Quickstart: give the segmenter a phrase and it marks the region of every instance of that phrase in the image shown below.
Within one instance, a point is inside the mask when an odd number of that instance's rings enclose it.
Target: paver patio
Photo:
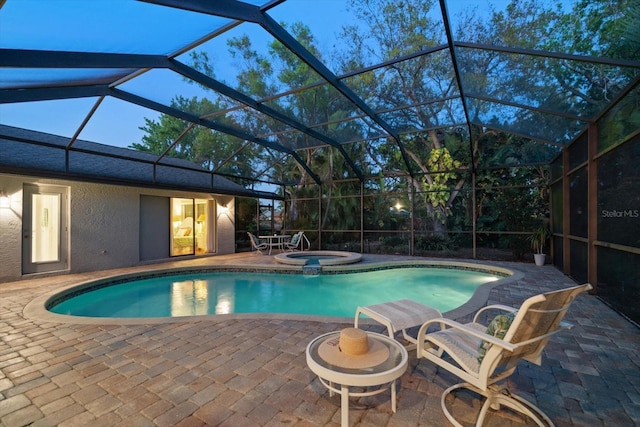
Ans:
[[[331,396],[306,366],[304,351],[309,341],[317,335],[346,327],[352,319],[305,318],[281,316],[212,316],[149,324],[99,322],[95,324],[62,324],[24,316],[24,306],[37,296],[65,286],[117,272],[111,271],[51,277],[0,284],[0,424],[4,426],[230,426],[337,426],[340,422],[340,396]],[[580,295],[566,318],[575,325],[573,330],[555,336],[545,350],[542,367],[523,363],[507,383],[514,391],[539,405],[558,426],[640,426],[640,330],[593,295]],[[398,411],[392,414],[388,394],[351,400],[350,423],[359,426],[449,426],[440,409],[440,393],[456,379],[410,353],[410,367],[400,380]],[[493,288],[488,302],[516,305],[531,295],[574,283],[552,266],[500,262],[495,264],[525,272],[525,277],[513,283]],[[217,264],[232,265],[273,264],[273,258],[241,254],[168,263],[162,266]],[[470,394],[459,393],[452,404],[455,413],[467,422],[480,407]],[[519,417],[498,411],[489,425],[528,425]],[[391,258],[365,255],[365,263]],[[127,272],[159,267],[155,265],[116,271]],[[371,324],[366,328],[382,332],[382,328]]]

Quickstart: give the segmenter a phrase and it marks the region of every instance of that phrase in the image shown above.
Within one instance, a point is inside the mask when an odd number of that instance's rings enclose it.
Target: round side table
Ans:
[[[318,375],[320,382],[330,390],[331,396],[334,392],[341,395],[341,427],[348,427],[349,395],[358,397],[376,395],[391,388],[391,399],[392,411],[396,412],[396,380],[403,375],[408,366],[408,354],[405,348],[398,342],[386,336],[377,333],[367,332],[368,339],[380,342],[389,349],[389,356],[384,362],[376,366],[361,369],[345,368],[333,365],[323,360],[318,353],[318,346],[327,339],[341,336],[339,331],[321,335],[310,342],[306,350],[306,361],[312,372]],[[349,386],[362,387],[385,386],[374,390],[359,392],[349,392]],[[336,388],[333,384],[338,384],[341,388]]]

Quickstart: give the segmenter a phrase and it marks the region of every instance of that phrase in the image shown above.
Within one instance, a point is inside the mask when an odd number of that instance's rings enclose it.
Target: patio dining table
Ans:
[[[291,238],[291,235],[283,234],[279,235],[275,234],[273,235],[259,235],[259,239],[267,240],[269,248],[269,255],[271,255],[271,250],[275,247],[283,251],[285,241]]]

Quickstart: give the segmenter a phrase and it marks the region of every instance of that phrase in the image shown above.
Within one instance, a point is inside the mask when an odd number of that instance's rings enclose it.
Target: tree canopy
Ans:
[[[349,197],[360,192],[359,185],[345,185],[343,181],[363,179],[368,192],[401,194],[405,205],[414,204],[425,211],[421,223],[426,231],[445,233],[456,203],[465,204],[473,173],[477,188],[487,188],[485,209],[495,203],[484,223],[513,229],[501,214],[507,195],[489,197],[497,184],[518,187],[545,186],[549,178],[545,166],[559,151],[571,133],[558,135],[555,129],[578,129],[579,123],[567,116],[592,115],[632,78],[623,67],[548,57],[534,52],[563,52],[574,55],[590,55],[604,51],[612,58],[639,59],[640,8],[632,1],[580,1],[569,11],[560,2],[549,8],[534,0],[513,1],[502,11],[489,10],[489,19],[479,19],[478,10],[461,10],[454,39],[505,47],[501,50],[457,46],[454,53],[471,65],[455,70],[450,51],[442,48],[445,28],[433,13],[438,4],[432,0],[348,0],[355,24],[344,26],[335,44],[340,47],[333,56],[324,58],[310,29],[300,22],[285,27],[308,52],[340,73],[342,82],[378,114],[380,121],[373,120],[323,80],[316,71],[275,38],[262,53],[247,34],[229,39],[227,47],[240,66],[234,89],[268,108],[266,114],[238,105],[212,90],[210,98],[193,99],[175,98],[174,107],[241,129],[298,153],[298,157],[195,125],[176,143],[188,123],[163,114],[158,121],[146,120],[144,139],[133,148],[159,153],[170,148],[169,155],[193,160],[209,169],[285,185],[283,190],[292,201],[290,222],[300,221],[296,200],[316,196],[308,170],[312,170],[323,183],[325,217],[340,221],[332,227],[345,230],[360,229],[359,216],[350,214]],[[192,66],[214,78],[218,67],[204,51],[192,53]],[[286,121],[294,121],[299,128],[311,129],[314,133],[297,131]],[[460,109],[460,90],[467,94],[466,106]],[[545,198],[547,194],[534,191],[521,194]],[[456,71],[464,76],[465,87],[460,87]],[[382,218],[368,223],[384,224]],[[336,208],[342,215],[329,215]]]

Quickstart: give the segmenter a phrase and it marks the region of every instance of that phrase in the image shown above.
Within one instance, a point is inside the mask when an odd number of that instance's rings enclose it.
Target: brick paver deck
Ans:
[[[306,366],[304,352],[309,341],[317,335],[345,327],[349,319],[304,320],[299,318],[240,316],[214,316],[161,323],[139,324],[122,323],[68,324],[45,321],[23,315],[24,306],[35,297],[76,282],[115,273],[111,271],[53,277],[0,284],[0,425],[7,426],[223,426],[337,426],[340,422],[340,396],[331,396]],[[539,405],[558,426],[640,426],[640,334],[638,328],[610,309],[595,296],[581,295],[566,318],[575,324],[574,330],[557,335],[547,347],[541,368],[524,362],[507,382],[511,389]],[[456,379],[423,360],[419,362],[411,352],[409,369],[401,379],[397,413],[391,413],[388,394],[351,400],[350,422],[358,426],[449,426],[440,409],[440,393]],[[530,264],[496,263],[525,273],[524,279],[492,289],[489,301],[517,305],[530,295],[571,284],[571,280],[551,266],[537,267]],[[272,257],[236,255],[170,263],[177,266],[209,263],[230,264],[272,263]],[[451,405],[461,419],[470,422],[480,403],[467,393],[459,393]],[[493,426],[527,425],[523,419],[500,411],[493,416]],[[375,257],[365,256],[367,262],[376,261]],[[140,270],[149,267],[122,270],[118,272]]]

